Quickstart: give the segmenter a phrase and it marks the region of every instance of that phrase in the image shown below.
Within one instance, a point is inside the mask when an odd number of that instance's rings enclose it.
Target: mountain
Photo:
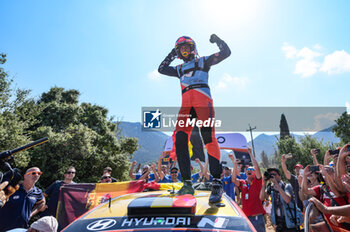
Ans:
[[[166,140],[169,136],[162,132],[154,131],[155,132],[143,131],[141,129],[141,124],[137,122],[135,123],[122,121],[119,126],[121,130],[121,136],[128,137],[134,137],[138,138],[138,144],[140,148],[133,154],[132,160],[136,160],[139,163],[143,164],[156,161],[163,150],[164,145]]]
[[[334,126],[334,125],[330,127],[320,131],[314,134],[313,137],[317,139],[319,141],[323,140],[323,143],[330,143],[330,144],[334,143],[338,143],[340,142],[340,138],[336,137],[332,130]]]
[[[151,132],[141,131],[141,124],[137,122],[136,123],[128,122],[121,122],[119,126],[121,130],[121,136],[130,137],[134,137],[138,138],[138,143],[140,148],[135,152],[132,160],[135,160],[139,163],[148,163],[156,161],[163,150],[165,142],[169,135],[162,132],[156,131]],[[259,162],[261,159],[260,155],[263,149],[268,156],[272,155],[277,148],[276,145],[277,139],[279,138],[279,134],[272,135],[260,134],[254,140],[255,153]],[[313,137],[320,141],[321,139],[325,144],[326,142],[333,143],[337,143],[341,140],[336,137],[332,130],[333,126],[326,129],[320,131],[314,134],[313,133]],[[221,151],[222,160],[224,161],[231,162],[228,157],[228,152],[224,150]],[[296,139],[296,141],[300,141],[303,135],[292,134]],[[252,146],[251,142],[248,142],[249,146]]]
[[[254,142],[255,151],[257,158],[258,161],[262,160],[261,159],[260,155],[263,150],[265,151],[265,152],[268,156],[272,155],[277,148],[276,143],[279,138],[279,134],[272,135],[260,134],[253,140]],[[312,137],[316,138],[319,141],[323,140],[323,143],[337,143],[341,140],[337,137],[335,135],[332,131],[333,126],[331,126],[312,135]],[[301,138],[305,136],[296,134],[292,134],[296,139],[297,142],[299,142]],[[253,146],[251,142],[248,142],[249,146]]]

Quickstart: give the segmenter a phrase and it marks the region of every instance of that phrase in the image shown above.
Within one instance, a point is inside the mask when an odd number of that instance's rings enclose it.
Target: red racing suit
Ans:
[[[210,56],[195,58],[175,67],[169,65],[176,57],[174,50],[163,60],[158,70],[161,74],[178,77],[180,81],[182,92],[182,103],[177,120],[177,125],[173,135],[173,140],[175,145],[176,153],[181,173],[183,180],[191,180],[190,161],[188,147],[188,143],[193,127],[191,126],[186,126],[186,122],[190,119],[195,118],[202,121],[208,120],[213,120],[215,116],[213,102],[208,84],[208,73],[212,65],[216,64],[228,57],[231,53],[230,49],[224,41],[220,40],[216,43],[221,51]],[[218,143],[215,136],[215,126],[200,127],[201,134],[208,153],[210,172],[213,177],[219,179],[222,171],[220,163],[220,151]],[[185,126],[180,125],[179,121],[184,121]]]

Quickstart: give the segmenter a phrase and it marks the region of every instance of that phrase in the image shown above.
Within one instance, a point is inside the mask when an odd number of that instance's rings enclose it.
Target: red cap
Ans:
[[[300,164],[296,164],[294,167],[294,169],[298,167],[302,169],[303,169],[303,166]]]

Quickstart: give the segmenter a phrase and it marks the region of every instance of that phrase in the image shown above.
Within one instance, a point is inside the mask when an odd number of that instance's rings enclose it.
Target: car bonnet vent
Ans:
[[[128,216],[146,216],[168,214],[175,215],[194,214],[196,210],[196,198],[191,195],[185,195],[177,196],[168,194],[164,195],[159,194],[159,195],[152,194],[150,195],[138,198],[129,203],[128,208]]]

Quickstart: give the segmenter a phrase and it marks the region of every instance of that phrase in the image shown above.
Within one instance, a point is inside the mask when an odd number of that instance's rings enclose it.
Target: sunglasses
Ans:
[[[101,178],[103,179],[110,179],[112,177],[108,176],[104,176],[104,177]]]
[[[250,171],[254,171],[254,168],[248,168],[245,170]]]
[[[36,174],[40,176],[42,175],[42,172],[38,171],[40,172],[34,171],[30,172],[28,172],[24,175],[30,175],[35,176]]]
[[[171,174],[177,174],[177,172],[171,172]]]
[[[67,171],[66,174],[75,174],[76,172],[71,171]]]

